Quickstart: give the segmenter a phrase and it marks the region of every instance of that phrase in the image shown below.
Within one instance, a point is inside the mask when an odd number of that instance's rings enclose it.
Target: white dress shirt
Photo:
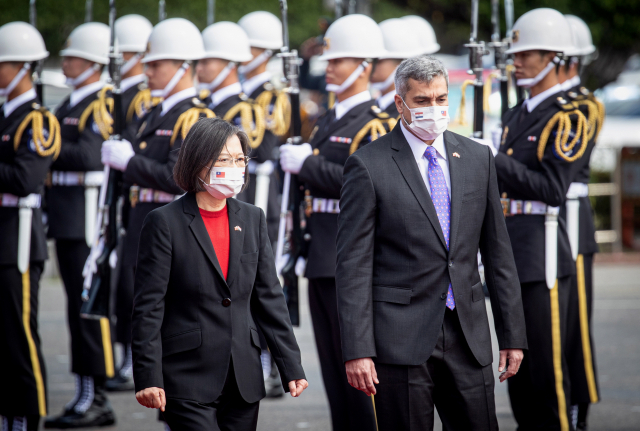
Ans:
[[[25,103],[37,98],[36,91],[32,88],[11,100],[4,103],[3,107],[4,117],[7,118],[19,107]]]
[[[232,84],[225,87],[219,89],[211,94],[211,102],[209,106],[210,109],[213,109],[226,99],[232,96],[242,93],[242,88],[241,83],[237,82]]]
[[[121,91],[124,92],[126,91],[135,85],[137,85],[141,83],[145,80],[145,74],[142,74],[138,75],[132,76],[128,78],[122,79],[121,84]]]
[[[401,129],[413,153],[420,172],[429,194],[431,194],[430,186],[428,178],[428,170],[429,162],[425,155],[428,145],[411,133],[405,126],[403,121],[401,119]],[[434,141],[432,144],[436,151],[437,160],[442,170],[450,197],[451,199],[451,185],[450,174],[447,155],[443,135],[441,133]]]
[[[174,94],[165,99],[162,103],[162,110],[160,115],[162,116],[172,109],[176,104],[188,98],[192,98],[197,96],[196,88],[191,87]]]
[[[523,103],[523,105],[528,111],[530,113],[540,104],[551,96],[563,90],[562,89],[561,84],[556,84],[556,85],[542,92],[535,96],[525,100]]]
[[[105,83],[101,81],[96,82],[74,90],[70,95],[70,107],[73,107],[90,95],[102,89]]]
[[[338,103],[334,107],[336,116],[336,120],[340,120],[343,116],[347,114],[349,110],[358,105],[367,101],[372,100],[371,95],[368,90],[367,90],[350,97]]]
[[[251,78],[245,80],[242,84],[242,89],[245,94],[250,95],[259,87],[265,83],[270,81],[272,77],[271,72],[267,71],[259,74]]]
[[[377,99],[377,103],[379,107],[383,110],[386,110],[388,106],[392,105],[390,104],[395,104],[395,98],[396,92],[397,91],[393,90],[381,96]]]

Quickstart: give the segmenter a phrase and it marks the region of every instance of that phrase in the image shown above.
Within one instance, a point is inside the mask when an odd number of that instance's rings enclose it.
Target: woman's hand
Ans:
[[[302,393],[308,386],[308,382],[304,379],[297,379],[299,380],[294,380],[289,382],[289,389],[292,397],[299,397]]]
[[[160,409],[163,413],[165,411],[166,401],[164,389],[156,387],[150,387],[152,388],[147,388],[136,393],[136,398],[139,403],[140,404],[148,408]],[[291,382],[290,385],[291,388]]]

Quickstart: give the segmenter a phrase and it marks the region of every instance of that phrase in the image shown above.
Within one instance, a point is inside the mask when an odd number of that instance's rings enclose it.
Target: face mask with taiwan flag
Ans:
[[[208,193],[213,197],[217,199],[222,199],[231,198],[238,194],[241,191],[245,181],[245,168],[233,167],[214,167],[211,169],[209,184],[207,184],[204,180],[200,179]]]
[[[420,139],[424,141],[436,139],[440,135],[446,130],[449,123],[448,106],[434,106],[415,108],[410,108],[403,102],[410,112],[412,121],[409,125],[402,115],[402,117],[406,127]]]

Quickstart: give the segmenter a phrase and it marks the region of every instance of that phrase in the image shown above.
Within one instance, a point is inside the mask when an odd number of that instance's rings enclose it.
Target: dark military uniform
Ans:
[[[310,142],[314,152],[305,161],[299,173],[299,181],[305,185],[305,197],[307,225],[305,238],[309,240],[308,247],[308,259],[305,276],[309,279],[309,303],[323,379],[331,411],[333,430],[376,430],[371,400],[363,393],[350,386],[346,377],[342,352],[337,306],[335,276],[336,248],[340,192],[342,185],[343,166],[349,156],[357,149],[389,131],[395,123],[375,105],[375,101],[371,100],[352,107],[344,116],[336,120],[334,108],[319,119]]]
[[[384,108],[383,107],[383,112],[384,112],[392,118],[399,119],[400,115],[395,104],[393,102]]]
[[[506,221],[521,285],[529,346],[518,374],[508,380],[510,398],[515,418],[522,429],[537,428],[568,430],[570,390],[567,363],[565,359],[567,312],[571,279],[575,272],[564,220],[558,219],[557,273],[556,286],[550,290],[545,281],[545,214],[547,207],[560,207],[564,202],[567,191],[580,166],[578,162],[586,149],[586,120],[580,111],[568,101],[565,94],[560,91],[542,101],[530,114],[521,103],[503,115],[503,141],[495,159],[503,205],[514,215],[508,215]],[[559,125],[568,123],[571,127],[570,133],[559,134]]]
[[[26,416],[27,422],[21,430],[37,430],[39,418],[47,415],[46,376],[38,329],[38,302],[39,282],[48,254],[40,204],[45,179],[51,163],[60,150],[59,124],[55,116],[39,106],[34,92],[33,97],[20,105],[5,118],[3,107],[0,105],[0,279],[3,283],[0,292],[0,369],[5,370],[0,386],[0,415],[5,417],[10,428],[16,416],[20,421]],[[30,251],[28,266],[23,274],[18,266],[19,222],[20,205],[18,199],[28,197],[34,200],[30,206],[32,213]]]

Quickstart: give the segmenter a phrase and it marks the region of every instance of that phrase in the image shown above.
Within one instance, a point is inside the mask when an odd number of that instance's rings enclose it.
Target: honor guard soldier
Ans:
[[[7,100],[0,108],[0,278],[2,285],[0,293],[0,369],[5,371],[0,386],[0,429],[36,431],[41,417],[47,415],[46,375],[38,328],[38,300],[39,284],[47,254],[46,237],[42,220],[41,199],[45,181],[51,162],[59,155],[61,142],[59,122],[54,115],[41,106],[33,86],[30,71],[33,63],[48,57],[44,42],[39,32],[31,25],[21,22],[14,22],[0,26],[0,96]]]
[[[380,91],[380,95],[376,101],[377,105],[392,118],[399,119],[399,114],[395,105],[394,98],[396,93],[394,80],[397,67],[405,59],[423,54],[431,54],[439,51],[439,46],[436,42],[435,33],[427,21],[419,17],[407,17],[403,19],[396,18],[383,21],[378,25],[383,35],[386,53],[377,62],[371,77],[371,89]],[[415,22],[414,18],[419,18]]]
[[[569,99],[579,106],[586,117],[589,126],[588,133],[589,145],[580,160],[581,167],[570,185],[565,206],[559,215],[565,219],[573,258],[576,263],[576,274],[570,291],[567,330],[567,347],[566,354],[570,373],[571,387],[572,418],[577,430],[587,430],[587,416],[589,404],[599,402],[598,382],[591,325],[593,294],[593,256],[599,250],[595,238],[595,228],[592,209],[588,194],[588,185],[590,176],[589,161],[604,119],[604,107],[589,90],[582,86],[579,73],[582,66],[587,65],[596,49],[593,44],[589,28],[580,18],[570,15],[565,15],[573,34],[574,50],[569,53],[563,68],[564,74],[562,85]]]
[[[141,61],[145,65],[150,92],[149,96],[164,100],[137,122],[137,131],[128,139],[105,141],[102,146],[102,162],[114,169],[122,171],[128,203],[126,226],[118,286],[118,296],[116,312],[119,338],[126,346],[126,357],[117,377],[108,384],[111,390],[133,390],[131,349],[131,316],[133,304],[133,287],[140,233],[144,219],[149,212],[170,202],[184,193],[173,181],[173,170],[182,141],[193,124],[202,116],[213,117],[213,113],[198,100],[193,78],[194,72],[194,62],[202,58],[204,51],[199,30],[190,22],[179,17],[162,21],[154,27],[148,39],[148,51]],[[146,95],[142,104],[150,100]]]
[[[565,16],[552,9],[543,8],[530,11],[519,18],[513,28],[513,44],[506,54],[514,54],[517,84],[530,90],[529,98],[505,113],[502,120],[503,129],[500,141],[496,143],[495,161],[504,212],[521,285],[529,348],[517,375],[509,379],[509,394],[515,418],[521,429],[551,429],[565,431],[572,429],[567,415],[570,407],[570,384],[566,359],[566,331],[569,294],[575,269],[564,221],[558,218],[559,208],[564,204],[569,187],[574,179],[587,146],[587,126],[585,116],[566,96],[558,81],[557,71],[562,55],[572,48],[572,38]]]
[[[62,144],[60,154],[51,167],[50,187],[47,191],[47,204],[49,225],[48,236],[56,240],[56,249],[59,269],[67,295],[68,320],[71,342],[71,370],[75,377],[75,396],[65,405],[62,415],[45,420],[45,428],[74,428],[115,424],[115,418],[104,388],[105,380],[114,376],[114,369],[109,319],[89,320],[80,318],[81,296],[83,288],[83,268],[94,238],[99,188],[103,181],[103,166],[100,159],[100,150],[103,140],[107,138],[112,120],[108,110],[109,89],[100,80],[101,71],[108,62],[110,30],[104,23],[84,23],[72,31],[64,49],[60,52],[63,72],[67,78],[67,85],[73,87],[72,93],[57,109],[56,114],[61,126]]]
[[[372,401],[365,394],[350,386],[345,375],[338,318],[335,277],[337,223],[343,166],[348,157],[361,146],[387,133],[396,123],[374,103],[368,90],[373,60],[385,55],[383,36],[378,26],[371,18],[358,14],[351,14],[336,20],[329,28],[325,36],[324,54],[320,58],[328,61],[326,72],[327,90],[336,94],[337,104],[319,119],[311,138],[311,142],[300,145],[285,144],[281,148],[280,162],[283,170],[298,175],[299,181],[304,184],[307,224],[305,238],[308,242],[308,259],[305,275],[309,280],[309,303],[323,379],[331,411],[333,430],[376,430]]]

